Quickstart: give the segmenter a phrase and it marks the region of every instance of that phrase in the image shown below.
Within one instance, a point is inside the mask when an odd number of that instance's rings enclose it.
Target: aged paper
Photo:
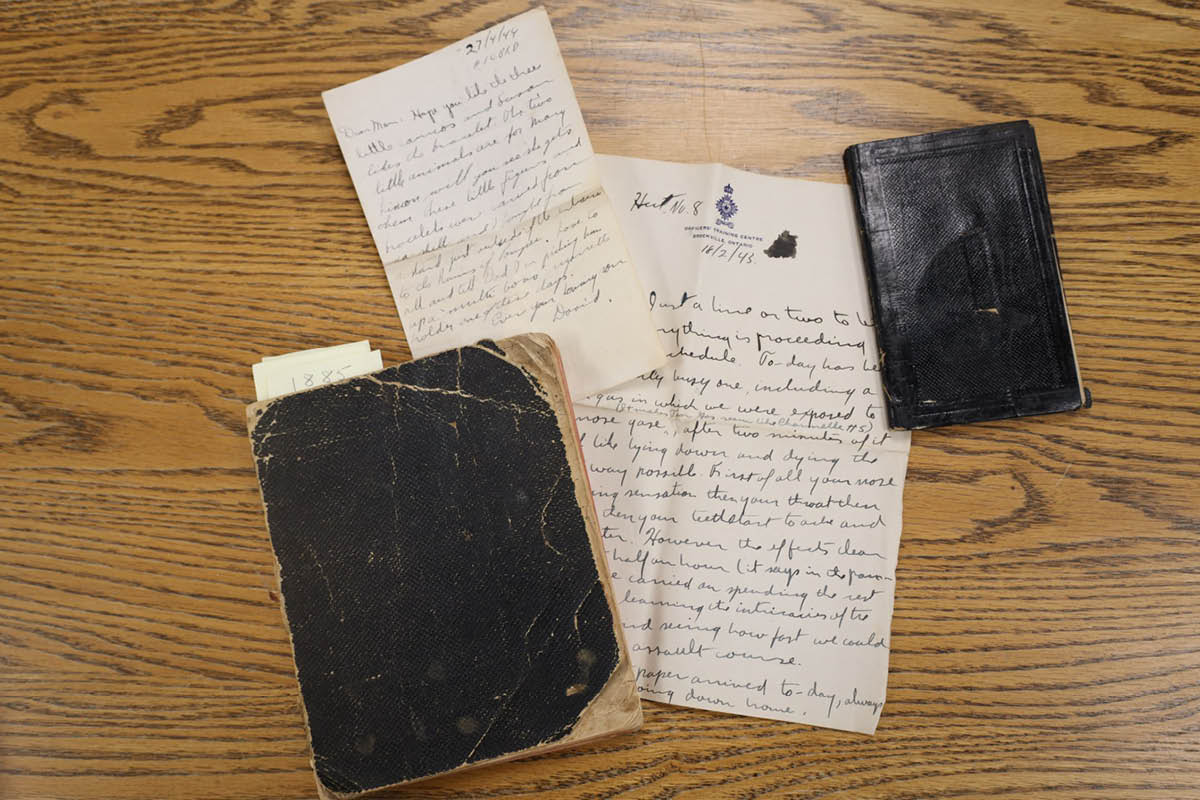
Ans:
[[[666,365],[575,407],[615,588],[644,699],[873,733],[885,697],[895,574],[909,433],[888,431],[860,249],[848,187],[755,175],[717,165],[697,166],[600,156],[601,170],[647,293],[646,300],[668,357]]]
[[[256,399],[260,401],[342,380],[382,369],[382,359],[380,351],[371,349],[368,340],[342,345],[298,351],[282,355],[264,357],[252,367],[256,393]]]
[[[324,101],[385,269],[413,354],[418,357],[475,341],[537,331],[552,334],[561,352],[572,395],[578,397],[605,389],[661,364],[664,357],[645,308],[644,299],[610,204],[599,181],[595,156],[547,15],[539,7],[412,62],[323,93]]]

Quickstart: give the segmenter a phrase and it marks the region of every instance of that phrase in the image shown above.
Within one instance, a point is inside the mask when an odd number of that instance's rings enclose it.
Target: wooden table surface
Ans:
[[[394,797],[1200,798],[1200,7],[1188,0],[1047,0],[1043,2],[667,3],[582,0],[548,6],[596,151],[684,161],[717,161],[766,173],[842,182],[841,150],[858,141],[1027,117],[1039,135],[1081,371],[1096,400],[1089,411],[914,434],[896,592],[888,702],[874,737],[647,703],[643,731],[570,751],[431,781]],[[249,365],[262,355],[370,337],[390,364],[410,357],[379,261],[318,93],[409,60],[527,8],[520,2],[340,2],[277,0],[72,3],[0,3],[0,547],[0,796],[8,798],[293,798],[316,794],[242,411],[254,397]]]

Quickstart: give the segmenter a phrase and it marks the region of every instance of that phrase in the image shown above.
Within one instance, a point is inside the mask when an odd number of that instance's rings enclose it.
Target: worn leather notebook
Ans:
[[[897,428],[921,428],[1078,409],[1084,400],[1070,329],[1040,159],[1032,126],[1020,121],[858,144],[845,150],[844,162],[855,200],[872,298],[890,425]]]
[[[342,798],[463,768],[545,751],[640,726],[641,714],[632,671],[616,615],[597,522],[556,348],[548,336],[532,334],[447,351],[385,370],[249,406],[248,423],[298,676],[321,796]]]

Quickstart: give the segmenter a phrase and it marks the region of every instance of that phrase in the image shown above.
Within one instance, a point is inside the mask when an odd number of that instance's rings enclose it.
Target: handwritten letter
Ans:
[[[537,8],[410,63],[323,93],[325,103],[382,261],[415,357],[480,340],[533,331],[550,332],[561,350],[571,392],[576,398],[602,390],[661,364],[664,358],[609,200],[599,182],[596,160],[546,13]]]
[[[870,311],[847,187],[752,175],[720,166],[690,166],[603,156],[600,167],[647,289],[647,299],[668,359],[667,364],[575,408],[622,617],[643,698],[670,703],[873,733],[884,701],[908,433],[887,430]]]

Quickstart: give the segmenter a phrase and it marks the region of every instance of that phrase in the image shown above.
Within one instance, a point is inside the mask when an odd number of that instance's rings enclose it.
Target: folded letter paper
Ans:
[[[643,295],[602,185],[583,119],[545,11],[539,7],[412,62],[323,93],[324,101],[385,269],[414,357],[477,341],[535,331],[552,334],[561,352],[572,395],[578,397],[611,387],[661,364],[664,357],[645,309]]]
[[[875,731],[886,690],[889,641],[909,433],[888,431],[863,266],[848,187],[756,175],[717,165],[687,165],[601,156],[601,171],[641,276],[668,362],[635,380],[576,405],[576,414],[616,592],[642,697],[663,702],[869,733]]]

